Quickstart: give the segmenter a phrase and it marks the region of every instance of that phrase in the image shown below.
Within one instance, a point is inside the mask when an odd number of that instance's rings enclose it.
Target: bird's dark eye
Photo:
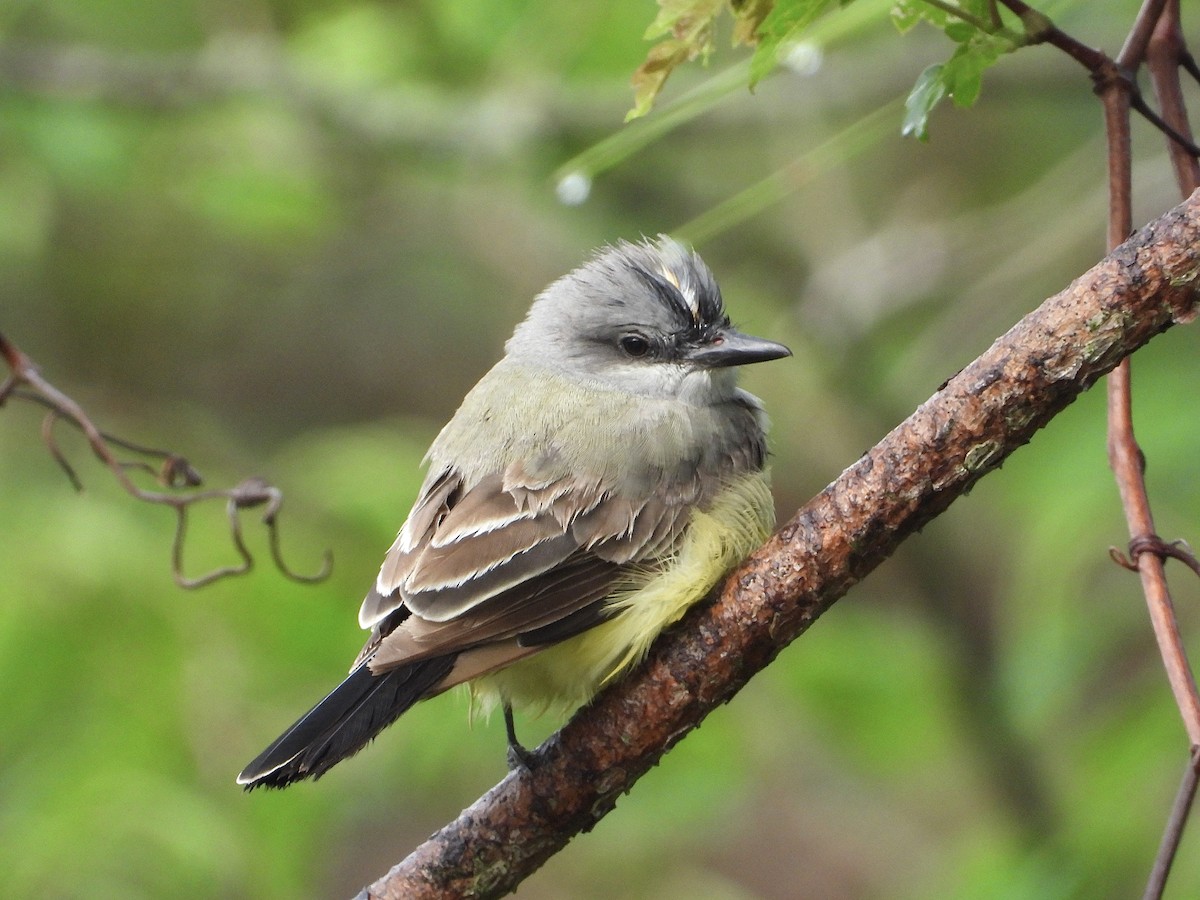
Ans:
[[[652,347],[649,340],[642,336],[637,334],[628,334],[621,337],[618,342],[620,348],[626,355],[632,358],[641,358],[647,355]]]

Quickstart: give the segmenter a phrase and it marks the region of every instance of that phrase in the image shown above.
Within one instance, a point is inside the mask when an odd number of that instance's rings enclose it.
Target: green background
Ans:
[[[422,452],[467,389],[491,365],[534,294],[605,241],[667,231],[693,239],[718,276],[736,323],[791,345],[795,358],[747,370],[743,382],[771,411],[777,506],[785,518],[1015,321],[1102,256],[1106,197],[1101,113],[1084,70],[1049,48],[1024,49],[989,73],[977,108],[937,110],[927,145],[899,137],[900,101],[922,69],[952,49],[930,28],[897,35],[880,0],[864,0],[827,22],[816,72],[781,71],[749,94],[724,34],[710,65],[677,72],[650,118],[622,129],[653,3],[441,0],[415,2],[6,0],[0,4],[0,328],[112,433],[186,454],[216,487],[261,474],[284,489],[283,549],[297,572],[315,571],[326,547],[335,555],[334,576],[317,588],[292,584],[272,569],[253,512],[246,518],[257,569],[195,593],[175,589],[169,567],[172,513],[125,498],[66,427],[59,435],[88,488],[77,496],[40,443],[38,410],[15,402],[0,411],[0,890],[12,897],[335,897],[355,894],[504,775],[502,722],[469,724],[461,696],[426,703],[319,783],[244,796],[232,782],[239,768],[344,674],[361,641],[354,613],[418,488]],[[726,898],[1127,897],[1141,892],[1186,756],[1186,740],[1162,674],[1135,577],[1112,565],[1106,550],[1127,540],[1105,453],[1103,392],[1093,390],[862,584],[649,774],[592,833],[578,838],[518,891],[519,898]],[[1175,328],[1135,358],[1136,415],[1161,534],[1196,538],[1200,506],[1193,388],[1200,343],[1194,328]],[[1135,221],[1141,224],[1178,200],[1158,135],[1136,122]],[[1136,4],[1047,6],[1063,29],[1115,52]],[[185,555],[188,574],[233,561],[219,505],[196,515]],[[581,205],[560,203],[555,187],[580,153],[619,133]],[[1185,840],[1169,897],[1200,893],[1200,853]],[[1197,587],[1175,573],[1185,633],[1195,632]],[[544,737],[556,723],[519,721],[523,735]]]

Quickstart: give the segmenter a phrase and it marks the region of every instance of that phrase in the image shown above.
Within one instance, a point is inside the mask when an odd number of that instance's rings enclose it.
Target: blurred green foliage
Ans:
[[[745,92],[748,54],[718,40],[708,70],[678,70],[652,114],[614,140],[601,163],[581,154],[620,130],[654,8],[648,3],[553,4],[542,0],[166,2],[48,0],[0,4],[0,327],[112,432],[186,453],[217,486],[259,473],[284,488],[283,551],[301,573],[333,549],[335,575],[320,587],[297,586],[270,569],[263,535],[250,535],[261,565],[249,576],[185,594],[169,578],[171,512],[129,501],[64,433],[88,489],[77,497],[38,442],[38,412],[15,403],[0,411],[0,685],[0,863],[9,897],[346,897],[377,876],[504,774],[502,723],[468,723],[461,697],[428,702],[318,784],[244,797],[232,783],[239,768],[338,679],[360,645],[354,611],[417,489],[424,446],[500,350],[533,294],[604,241],[684,228],[717,272],[734,317],[752,330],[790,343],[797,357],[744,378],[772,412],[778,508],[786,517],[1012,323],[1102,255],[1106,199],[1100,113],[1083,70],[1043,47],[1004,56],[972,111],[938,107],[930,144],[901,139],[901,102],[924,67],[948,57],[946,39],[926,27],[898,36],[881,1],[828,16],[778,74]],[[1187,752],[1133,578],[1107,560],[1125,530],[1105,458],[1102,393],[1092,391],[844,600],[732,703],[668,756],[593,833],[579,838],[520,889],[519,897],[1123,898],[1141,889]],[[1200,499],[1193,406],[1186,393],[1200,353],[1195,329],[1176,329],[1136,356],[1137,413],[1161,533],[1195,537]],[[1137,123],[1136,219],[1143,222],[1176,201],[1160,139]],[[1055,3],[1055,22],[1091,45],[1118,47],[1137,5],[1126,0],[1097,12],[1086,4]],[[196,521],[186,553],[190,575],[233,560],[219,508]],[[1176,863],[1171,896],[1200,891],[1200,857],[1191,838]],[[1195,633],[1197,588],[1181,578],[1175,584],[1187,633]],[[861,128],[883,106],[894,111],[891,128]],[[549,721],[518,723],[531,736],[556,727]]]

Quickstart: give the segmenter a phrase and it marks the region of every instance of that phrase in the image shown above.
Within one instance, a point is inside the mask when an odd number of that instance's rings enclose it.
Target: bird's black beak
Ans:
[[[762,338],[746,335],[729,326],[717,332],[711,340],[688,350],[686,354],[687,359],[703,366],[712,368],[736,366],[782,358],[792,355],[791,349],[782,344]]]

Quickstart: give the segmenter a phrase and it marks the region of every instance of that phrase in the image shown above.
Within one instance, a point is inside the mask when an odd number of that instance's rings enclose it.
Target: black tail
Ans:
[[[413,705],[428,695],[453,667],[456,658],[452,655],[422,661],[377,675],[373,674],[365,663],[356,669],[334,690],[279,737],[242,771],[237,780],[249,790],[261,786],[282,788],[298,780],[319,777],[337,762],[354,754]]]

